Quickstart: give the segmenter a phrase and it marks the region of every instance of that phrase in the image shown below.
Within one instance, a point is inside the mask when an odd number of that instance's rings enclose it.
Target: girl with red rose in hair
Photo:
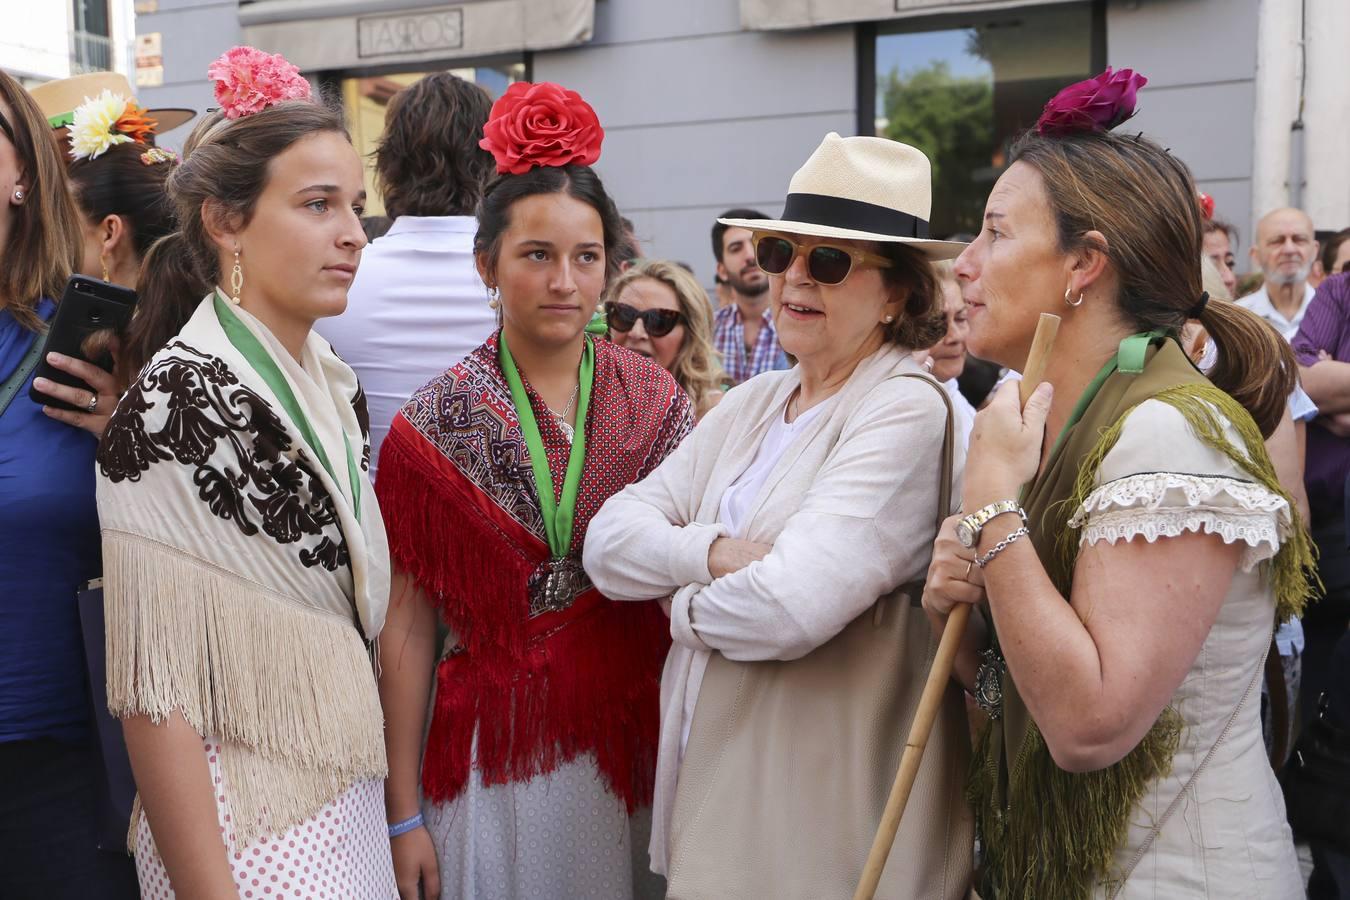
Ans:
[[[1275,624],[1300,611],[1309,594],[1310,540],[1263,444],[1282,420],[1297,369],[1280,335],[1245,310],[1204,294],[1199,259],[1204,231],[1194,183],[1184,164],[1147,138],[1110,132],[1131,115],[1142,77],[1126,69],[1068,88],[1048,105],[1035,133],[1022,138],[987,202],[984,230],[954,263],[970,312],[969,348],[975,355],[1014,367],[1026,360],[1040,313],[1063,317],[1045,379],[1021,410],[1016,386],[1005,386],[976,418],[963,484],[963,515],[947,520],[936,541],[923,603],[939,633],[956,603],[979,604],[954,671],[990,716],[977,747],[969,791],[982,844],[980,896],[1001,900],[1102,898],[1297,898],[1304,890],[1281,795],[1266,756],[1259,715],[1261,674]],[[1180,330],[1198,319],[1220,350],[1220,362],[1207,375],[1197,371],[1178,342]]]
[[[591,328],[623,231],[618,212],[592,169],[604,134],[593,111],[577,94],[554,85],[517,83],[495,104],[481,145],[497,159],[498,171],[479,208],[474,252],[502,326],[485,344],[415,394],[395,419],[383,448],[377,483],[396,570],[389,619],[380,641],[390,774],[385,795],[400,896],[460,898],[626,898],[661,895],[661,880],[647,871],[645,854],[656,757],[659,676],[669,642],[667,621],[658,603],[613,603],[592,586],[579,563],[588,523],[604,499],[653,470],[693,426],[692,405],[667,372],[652,361],[592,336]],[[438,620],[449,631],[438,648]]]

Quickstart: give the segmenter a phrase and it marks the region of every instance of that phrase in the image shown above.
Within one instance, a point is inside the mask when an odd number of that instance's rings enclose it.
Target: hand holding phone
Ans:
[[[44,360],[57,370],[71,375],[89,387],[76,387],[51,381],[44,377],[35,377],[32,389],[69,405],[78,406],[83,411],[75,411],[50,405],[42,406],[45,414],[66,424],[86,430],[100,438],[123,392],[123,387],[111,373],[90,363],[53,352]]]
[[[136,300],[135,291],[77,274],[70,279],[48,331],[29,395],[34,402],[42,404],[47,415],[99,435],[122,392],[110,372],[113,362],[111,351],[116,347],[115,335],[123,331],[130,320]]]

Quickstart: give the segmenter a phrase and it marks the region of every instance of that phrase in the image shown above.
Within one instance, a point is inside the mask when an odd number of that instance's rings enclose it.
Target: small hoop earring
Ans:
[[[237,248],[234,252],[235,259],[230,278],[232,294],[231,298],[234,304],[239,305],[244,278],[240,261],[240,252]]]
[[[1084,292],[1080,292],[1076,301],[1070,299],[1071,288],[1067,288],[1064,297],[1064,301],[1069,307],[1074,308],[1081,306],[1084,301]]]
[[[489,297],[488,305],[491,309],[496,310],[500,308],[500,292],[499,288],[494,286],[488,289]]]

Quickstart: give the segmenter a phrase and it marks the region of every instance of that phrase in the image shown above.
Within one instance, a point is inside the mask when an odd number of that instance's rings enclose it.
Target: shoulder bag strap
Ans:
[[[954,471],[954,409],[950,398],[945,388],[934,379],[929,376],[917,373],[903,373],[890,378],[911,378],[927,383],[939,394],[946,408],[946,418],[943,444],[938,506],[936,522],[938,527],[951,515],[951,499]]]
[[[946,391],[937,381],[929,376],[917,373],[904,373],[887,378],[912,378],[930,384],[942,399],[947,411],[944,432],[936,523],[936,527],[939,531],[942,524],[950,514],[954,474],[954,411],[951,400]],[[909,595],[911,606],[920,606],[925,582],[921,580],[900,586]],[[878,602],[874,615],[874,624],[881,625],[882,605]]]
[[[32,344],[10,377],[0,387],[0,416],[3,415],[16,395],[35,369],[45,345],[45,340],[41,334],[35,335]]]

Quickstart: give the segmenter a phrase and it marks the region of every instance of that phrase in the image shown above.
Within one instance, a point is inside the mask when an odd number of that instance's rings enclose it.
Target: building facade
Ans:
[[[131,71],[135,30],[135,11],[132,0],[0,0],[0,68],[29,85],[92,71],[117,71],[125,74]]]
[[[1157,138],[1190,165],[1202,189],[1214,196],[1220,216],[1238,225],[1245,249],[1256,216],[1293,201],[1309,210],[1321,230],[1350,226],[1350,175],[1338,138],[1350,114],[1350,88],[1335,64],[1350,30],[1350,3],[1336,0],[680,0],[140,0],[139,33],[160,35],[164,85],[142,90],[146,103],[204,108],[212,104],[204,68],[212,58],[240,41],[284,54],[347,106],[361,150],[372,149],[389,94],[426,71],[453,69],[499,93],[511,79],[555,80],[581,92],[596,108],[608,134],[599,170],[623,211],[633,219],[648,255],[685,260],[709,283],[712,269],[709,229],[718,212],[737,205],[779,213],[790,177],[827,132],[886,135],[922,146],[935,161],[935,234],[970,232],[1014,135],[1031,123],[1054,90],[1111,66],[1140,69],[1151,79],[1131,127]]]

